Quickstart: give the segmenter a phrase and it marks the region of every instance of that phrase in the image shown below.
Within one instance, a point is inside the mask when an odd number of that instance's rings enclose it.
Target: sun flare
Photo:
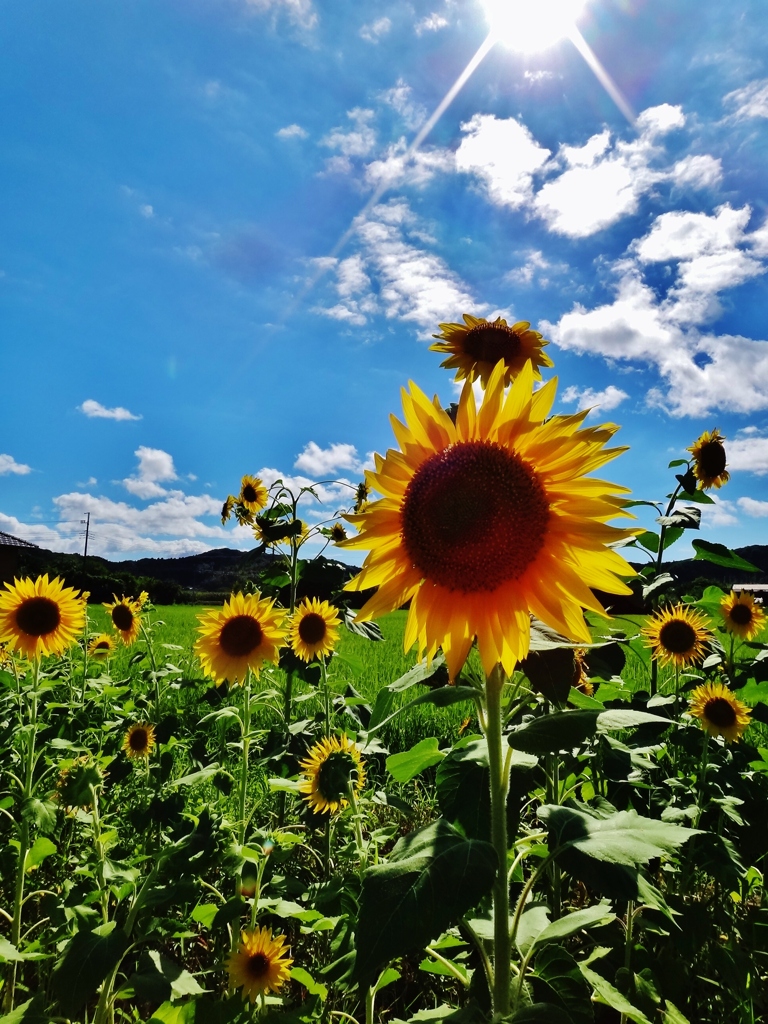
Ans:
[[[518,51],[533,52],[547,49],[570,34],[585,5],[586,0],[538,0],[536,4],[525,3],[520,0],[482,0],[483,5],[491,32],[499,41],[510,48]]]

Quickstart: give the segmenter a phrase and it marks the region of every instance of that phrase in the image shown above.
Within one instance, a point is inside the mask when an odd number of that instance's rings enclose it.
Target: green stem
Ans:
[[[363,870],[367,865],[367,853],[364,842],[361,822],[361,818],[353,781],[350,779],[348,785],[348,793],[350,802],[353,812],[353,819],[356,845],[360,870]]]
[[[468,987],[470,983],[466,975],[462,974],[453,962],[439,954],[433,947],[427,946],[424,951],[430,956],[448,970],[450,974],[464,986]]]
[[[486,734],[489,756],[491,813],[491,840],[497,855],[498,867],[493,889],[494,943],[494,965],[493,1010],[495,1015],[503,1017],[509,1014],[510,1006],[511,948],[509,922],[509,889],[507,877],[507,851],[506,802],[508,787],[508,775],[504,770],[505,761],[502,743],[502,691],[506,680],[502,667],[498,664],[487,678],[485,687],[487,715]]]
[[[709,734],[705,732],[703,740],[702,756],[697,784],[698,791],[696,816],[692,827],[697,829],[703,812],[704,806],[704,795],[708,764],[708,756]]]
[[[324,728],[324,734],[326,738],[330,738],[331,734],[331,709],[330,692],[327,675],[327,669],[326,660],[323,656],[320,660],[321,666],[324,703],[324,713],[325,717]]]
[[[101,824],[98,803],[98,794],[92,784],[90,790],[92,805],[92,818],[94,837],[94,850],[97,861],[97,867],[96,878],[99,891],[103,922],[104,924],[108,923],[108,894],[104,878],[105,850],[102,841]]]
[[[631,962],[633,936],[634,914],[635,908],[634,901],[630,900],[627,905],[625,931],[625,948],[624,967],[627,972],[630,970]],[[628,1018],[623,1011],[620,1018],[620,1024],[626,1024]]]
[[[376,990],[375,984],[367,989],[365,1000],[365,1014],[366,1024],[374,1024],[374,1009]]]
[[[244,683],[244,706],[242,724],[242,758],[239,803],[239,813],[238,838],[241,846],[245,844],[246,821],[246,809],[251,731],[251,673],[250,668],[246,671]]]

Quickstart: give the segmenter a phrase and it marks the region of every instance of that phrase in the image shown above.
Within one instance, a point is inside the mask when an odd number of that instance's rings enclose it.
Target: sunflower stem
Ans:
[[[248,780],[249,754],[250,745],[251,691],[251,669],[247,668],[244,683],[244,701],[243,716],[241,724],[242,730],[242,757],[239,802],[238,829],[238,839],[241,846],[245,844],[246,820],[246,807]]]
[[[506,678],[501,665],[497,665],[486,678],[486,737],[489,755],[491,814],[491,836],[498,862],[497,873],[493,888],[494,956],[493,1010],[495,1016],[508,1016],[510,1008],[511,947],[509,923],[509,889],[507,877],[507,847],[506,802],[508,787],[508,776],[502,743],[503,714],[502,709],[502,694]]]
[[[697,812],[692,826],[694,829],[698,827],[704,808],[704,795],[708,765],[708,756],[709,734],[705,732],[703,738],[702,755],[697,783],[698,792],[697,799]]]

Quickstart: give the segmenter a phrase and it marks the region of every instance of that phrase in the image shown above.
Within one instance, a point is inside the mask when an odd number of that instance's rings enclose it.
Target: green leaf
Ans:
[[[557,945],[548,945],[536,955],[532,980],[533,993],[537,1001],[551,1002],[567,1012],[573,1024],[594,1024],[594,1014],[592,1006],[590,990],[575,960],[565,949]]]
[[[684,459],[676,459],[669,462],[668,468],[675,468],[679,466],[688,464],[688,460]]]
[[[638,815],[634,810],[618,811],[605,817],[596,817],[574,808],[548,805],[539,809],[538,816],[546,822],[551,834],[549,847],[557,852],[573,849],[598,861],[631,866],[646,864],[653,858],[673,853],[698,831]]]
[[[508,735],[508,744],[515,749],[538,755],[573,749],[598,733],[627,729],[654,722],[669,725],[669,720],[646,712],[630,710],[605,710],[580,708],[541,715],[512,730]],[[603,692],[602,685],[599,694]]]
[[[646,531],[636,536],[635,540],[639,545],[654,553],[658,553],[660,540],[659,535],[650,531]]]
[[[320,982],[315,981],[307,971],[299,967],[293,967],[290,972],[291,978],[304,986],[311,995],[317,995],[323,1003],[325,1002],[328,992],[327,986]]]
[[[130,943],[122,929],[116,928],[114,921],[91,930],[77,932],[69,943],[51,978],[52,988],[60,1003],[64,1015],[72,1017],[94,993],[110,972],[120,961]]]
[[[38,836],[28,853],[24,871],[28,872],[38,867],[46,858],[57,851],[57,847],[51,840],[44,836]]]
[[[703,490],[696,490],[692,492],[680,492],[678,495],[677,500],[683,502],[693,502],[697,504],[715,504],[714,499]]]
[[[553,942],[557,942],[590,927],[605,925],[616,919],[616,915],[612,913],[609,902],[603,900],[599,903],[581,910],[569,913],[547,925],[534,941],[534,948]]]
[[[704,560],[728,568],[753,572],[761,572],[759,568],[742,558],[724,545],[701,540],[695,540],[691,543],[696,552],[693,560]]]
[[[398,980],[401,976],[401,972],[394,967],[390,967],[383,971],[376,982],[375,988],[375,992],[379,992],[384,988]]]
[[[673,1004],[668,999],[665,1004],[663,1024],[690,1024],[689,1019]]]
[[[627,1000],[625,996],[605,979],[583,964],[579,964],[580,969],[587,982],[592,985],[595,994],[594,998],[596,1002],[609,1006],[637,1024],[651,1024],[647,1017]]]
[[[133,974],[121,991],[124,998],[129,998],[128,991],[132,990],[135,997],[142,1002],[162,1003],[167,1000],[202,994],[204,990],[190,973],[157,951],[145,951],[141,956],[137,972]]]
[[[32,822],[44,832],[50,832],[56,827],[57,813],[57,805],[48,799],[44,801],[31,795],[23,800],[21,808],[21,814],[24,819]]]
[[[431,737],[421,741],[407,751],[389,756],[386,761],[386,769],[398,783],[406,783],[426,769],[440,762],[445,756],[445,752],[439,749],[437,738]]]
[[[663,541],[663,550],[667,550],[671,546],[682,536],[685,531],[685,528],[681,526],[670,526],[665,531]]]
[[[0,962],[15,962],[27,960],[38,960],[46,958],[46,954],[38,952],[26,953],[20,952],[9,940],[0,935]]]
[[[212,904],[198,904],[192,912],[191,916],[193,920],[203,925],[204,928],[209,930],[218,911],[218,905]]]
[[[34,998],[18,1006],[11,1012],[0,1017],[1,1024],[48,1024],[50,1017],[45,1012],[45,996],[39,992]]]
[[[169,1002],[165,1002],[157,1009],[149,1020],[147,1024],[191,1024],[195,1021],[196,1011],[196,1004],[194,1000],[183,1004],[175,1005]]]
[[[486,740],[475,740],[464,746],[453,749],[439,765],[436,776],[436,794],[441,812],[447,820],[460,826],[463,832],[471,838],[490,840],[490,799],[488,749]]]
[[[676,508],[670,515],[660,516],[655,521],[661,525],[667,527],[681,527],[684,529],[699,529],[701,517],[701,509],[694,507],[688,507],[686,508]]]
[[[388,863],[372,867],[364,874],[356,937],[357,953],[353,977],[364,984],[371,984],[380,969],[394,958],[422,948],[466,914],[492,887],[497,872],[497,858],[492,845],[482,841],[465,839],[445,821],[439,820],[400,839],[394,848]]]

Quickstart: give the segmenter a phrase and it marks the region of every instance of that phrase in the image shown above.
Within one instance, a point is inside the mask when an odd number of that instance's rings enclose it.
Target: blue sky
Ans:
[[[726,435],[731,481],[703,516],[703,536],[734,546],[765,542],[768,517],[768,64],[768,10],[762,0],[723,4],[714,0],[589,0],[577,28],[618,91],[624,114],[569,38],[537,54],[495,45],[410,160],[408,146],[486,38],[488,25],[480,0],[138,0],[100,4],[78,0],[2,4],[0,79],[0,310],[3,402],[0,406],[0,529],[57,550],[81,550],[80,518],[92,512],[92,551],[114,559],[188,554],[218,546],[252,547],[249,531],[219,525],[218,508],[246,472],[301,481],[334,477],[356,482],[370,453],[393,444],[388,415],[400,410],[399,389],[410,379],[450,403],[456,391],[428,344],[439,323],[467,312],[529,320],[551,340],[561,412],[596,404],[589,422],[615,420],[630,451],[609,466],[608,478],[632,487],[636,498],[660,498],[669,488],[668,462],[714,425]],[[324,488],[328,511],[347,503],[348,490]],[[310,522],[325,512],[307,507]]]

